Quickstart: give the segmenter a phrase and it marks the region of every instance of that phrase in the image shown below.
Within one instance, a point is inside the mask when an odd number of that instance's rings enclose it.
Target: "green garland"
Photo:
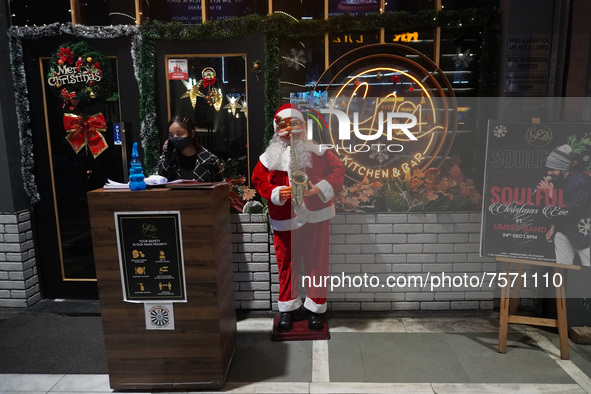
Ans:
[[[264,116],[267,121],[265,127],[263,138],[265,145],[267,145],[274,133],[274,126],[272,120],[277,109],[281,103],[280,65],[281,60],[279,40],[279,36],[267,34],[264,44],[265,62],[266,66],[264,69],[264,89],[265,95]]]
[[[41,198],[37,187],[34,173],[33,134],[30,116],[30,106],[26,72],[25,72],[22,40],[27,39],[38,39],[63,35],[70,35],[78,38],[95,39],[112,39],[127,36],[137,37],[138,33],[138,27],[125,25],[105,27],[91,27],[80,25],[54,23],[40,27],[35,26],[15,27],[9,27],[8,32],[12,79],[14,83],[14,90],[21,156],[21,171],[24,189],[32,205],[37,204]],[[138,72],[134,61],[134,69]]]
[[[140,103],[139,113],[141,121],[140,134],[144,151],[144,167],[149,174],[155,171],[160,155],[160,145],[158,129],[156,125],[156,83],[155,85],[156,75],[155,68],[156,64],[155,43],[150,40],[144,40],[139,36],[134,38],[133,45],[137,52],[138,73],[137,78],[139,87]]]
[[[358,16],[343,14],[324,20],[306,20],[298,21],[281,14],[275,14],[267,16],[249,15],[244,17],[208,22],[196,25],[184,25],[177,22],[167,23],[155,21],[148,21],[139,26],[143,44],[140,51],[140,86],[141,92],[140,103],[143,135],[150,141],[158,141],[154,100],[156,89],[156,76],[154,70],[156,40],[189,40],[194,41],[231,38],[242,36],[254,32],[262,32],[265,38],[264,45],[265,60],[262,65],[265,87],[264,117],[271,120],[276,109],[281,105],[280,88],[280,62],[279,43],[282,38],[299,38],[322,35],[329,33],[372,31],[382,27],[401,32],[418,29],[441,27],[462,29],[468,27],[482,27],[482,56],[480,66],[479,96],[497,96],[498,49],[500,44],[500,15],[494,8],[485,8],[445,11],[426,10],[417,12],[400,11]],[[156,142],[144,146],[147,169],[152,163],[152,157],[158,157],[160,148]],[[266,124],[263,138],[266,144],[273,134],[272,122]],[[157,150],[150,153],[152,147]],[[153,132],[154,136],[148,137]]]

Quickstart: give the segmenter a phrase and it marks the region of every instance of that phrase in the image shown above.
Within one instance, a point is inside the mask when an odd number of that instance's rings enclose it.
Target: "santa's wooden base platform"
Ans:
[[[277,326],[279,319],[279,314],[276,314],[274,319],[272,335],[271,336],[272,341],[287,341],[310,340],[330,340],[330,334],[327,320],[325,316],[320,315],[322,320],[324,323],[324,327],[322,330],[312,331],[308,329],[308,323],[306,319],[293,322],[293,329],[290,331],[278,331]]]

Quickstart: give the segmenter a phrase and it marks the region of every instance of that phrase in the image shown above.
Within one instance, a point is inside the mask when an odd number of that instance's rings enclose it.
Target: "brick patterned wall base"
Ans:
[[[365,274],[380,278],[382,285],[388,276],[411,276],[428,280],[427,275],[467,275],[481,276],[485,272],[496,272],[495,259],[479,257],[480,213],[461,213],[339,214],[331,221],[331,275],[361,278]],[[276,311],[279,286],[272,236],[264,214],[232,214],[232,244],[236,308],[242,310]],[[495,293],[485,287],[480,288],[440,286],[432,291],[429,287],[388,288],[363,286],[363,289],[337,289],[329,294],[329,309],[343,311],[462,310],[493,309]],[[30,211],[0,214],[0,307],[28,307],[41,299],[31,224]]]
[[[39,281],[37,273],[34,244],[31,221],[31,215],[28,210],[15,213],[0,213],[0,307],[27,307],[33,305],[41,299]]]
[[[232,246],[234,270],[235,301],[237,309],[248,310],[271,310],[271,261],[272,237],[263,214],[232,214]]]
[[[494,292],[486,286],[479,287],[442,285],[434,289],[430,286],[433,276],[476,276],[480,278],[486,272],[496,272],[495,259],[479,257],[480,227],[480,213],[461,212],[457,213],[340,214],[331,221],[331,274],[360,281],[363,276],[380,278],[380,286],[364,286],[346,289],[341,288],[329,293],[329,309],[343,311],[460,310],[494,309]],[[277,310],[278,278],[272,236],[262,214],[234,214],[232,218],[234,270],[237,309],[250,310]],[[409,286],[405,288],[383,286],[387,277],[406,276],[425,280],[425,287]]]

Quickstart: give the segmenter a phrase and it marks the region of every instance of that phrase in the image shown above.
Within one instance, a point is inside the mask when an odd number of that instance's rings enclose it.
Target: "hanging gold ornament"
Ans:
[[[96,98],[96,94],[95,93],[91,87],[87,87],[86,86],[85,91],[88,95],[88,97],[92,99]]]
[[[187,89],[187,91],[179,98],[181,99],[189,97],[191,104],[194,110],[195,109],[197,97],[201,97],[205,98],[206,97],[199,89],[202,83],[202,81],[195,82],[195,79],[189,78],[189,81],[181,80]]]
[[[256,76],[257,80],[259,80],[259,75],[261,72],[260,62],[259,60],[255,60],[252,64],[251,72]]]
[[[216,82],[215,71],[212,67],[208,67],[203,70],[202,74],[203,80],[197,81],[193,78],[189,78],[189,81],[182,80],[187,90],[180,98],[190,98],[193,109],[196,107],[197,97],[205,98],[210,106],[213,106],[216,111],[220,111],[223,99],[223,95],[221,90],[212,86]],[[207,89],[207,94],[202,91],[202,89]]]
[[[220,111],[223,99],[223,95],[221,89],[213,87],[216,82],[216,74],[215,70],[211,67],[207,67],[202,70],[202,87],[208,90],[208,93],[206,97],[210,106],[213,106],[216,111]]]
[[[221,89],[215,88],[211,88],[210,91],[209,98],[208,102],[209,101],[210,105],[213,105],[214,109],[218,112],[221,108],[222,103],[223,99],[223,95]]]
[[[229,95],[225,96],[227,97],[229,103],[225,106],[224,105],[224,109],[228,109],[229,110],[227,111],[232,113],[232,115],[236,115],[236,110],[242,108],[240,103],[239,102],[240,95]]]
[[[245,117],[248,117],[247,104],[246,100],[242,100],[240,103],[241,108],[240,111],[244,113]]]

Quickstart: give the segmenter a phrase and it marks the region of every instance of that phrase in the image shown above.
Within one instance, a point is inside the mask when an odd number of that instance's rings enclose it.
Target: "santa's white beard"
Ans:
[[[280,168],[280,164],[285,154],[289,155],[290,146],[289,142],[282,138],[278,134],[274,134],[270,142],[268,147],[265,151],[270,169]],[[312,166],[311,159],[311,152],[316,144],[312,141],[309,141],[305,139],[294,138],[292,148],[294,150],[296,158],[296,168],[301,169],[309,168]]]

